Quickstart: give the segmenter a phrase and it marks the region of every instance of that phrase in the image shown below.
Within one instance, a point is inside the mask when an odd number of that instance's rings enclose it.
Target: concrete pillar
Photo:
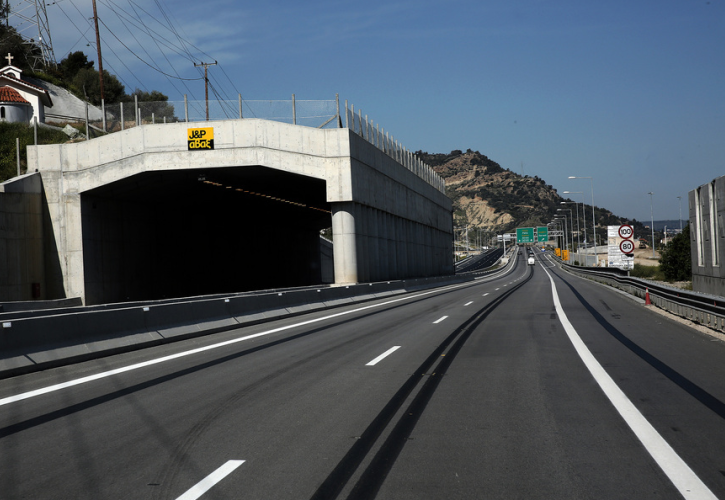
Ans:
[[[378,225],[379,257],[379,275],[377,281],[391,279],[391,276],[388,268],[390,259],[387,235],[387,213],[379,210],[376,210]]]
[[[396,218],[397,259],[398,277],[405,279],[409,277],[410,275],[408,267],[407,254],[407,245],[406,230],[407,220],[400,218]]]
[[[395,221],[397,217],[391,214],[385,213],[385,223],[388,252],[388,279],[400,279],[400,273],[397,266],[397,242],[395,236]]]
[[[332,210],[333,252],[335,282],[336,284],[354,283],[358,283],[358,245],[356,227],[356,205],[352,202],[345,202],[341,203],[332,203]]]
[[[81,195],[77,193],[70,193],[63,196],[63,220],[61,226],[61,235],[64,245],[64,256],[61,260],[67,297],[81,297],[85,305],[85,287],[83,253],[83,238],[81,208]]]

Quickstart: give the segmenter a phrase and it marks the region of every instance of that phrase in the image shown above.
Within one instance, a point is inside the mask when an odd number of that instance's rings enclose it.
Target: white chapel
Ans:
[[[53,107],[50,95],[47,90],[23,80],[21,75],[23,70],[11,65],[13,57],[9,52],[6,58],[9,64],[0,70],[0,122],[14,122],[32,124],[36,118],[39,123],[45,123],[44,107]]]

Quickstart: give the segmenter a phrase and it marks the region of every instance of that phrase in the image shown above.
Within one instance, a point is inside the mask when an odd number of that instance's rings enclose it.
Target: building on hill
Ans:
[[[51,108],[53,104],[48,91],[43,88],[22,79],[22,70],[9,64],[0,70],[0,122],[10,122],[31,124],[35,119],[40,123],[45,123],[45,108]],[[8,53],[7,59],[10,64],[13,57]]]

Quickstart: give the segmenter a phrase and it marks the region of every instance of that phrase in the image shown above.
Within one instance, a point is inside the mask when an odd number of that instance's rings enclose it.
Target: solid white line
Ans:
[[[442,317],[437,320],[433,322],[433,324],[437,324],[440,323],[445,320],[448,316],[444,316]]]
[[[468,282],[461,284],[452,285],[406,297],[394,299],[380,303],[366,306],[288,325],[206,346],[138,363],[53,385],[0,399],[0,406],[6,405],[30,398],[119,374],[195,354],[215,349],[240,342],[319,322],[330,319],[347,315],[366,310],[380,307],[406,300],[410,300],[432,294],[472,285]]]
[[[2,406],[56,391],[149,366],[222,347],[251,339],[276,333],[294,328],[335,318],[370,309],[382,307],[391,304],[463,287],[472,286],[469,281],[461,284],[451,285],[409,296],[391,300],[329,315],[265,331],[194,349],[111,370],[30,391],[0,399],[0,406]]]
[[[473,301],[471,301],[465,304],[463,305],[466,306],[467,306],[473,303]]]
[[[394,346],[385,352],[366,364],[366,366],[373,366],[394,352],[402,346]]]
[[[243,460],[230,460],[217,469],[178,498],[176,500],[195,500],[201,497],[206,492],[246,461]]]
[[[647,420],[621,390],[588,349],[568,319],[561,305],[553,279],[544,266],[542,267],[550,280],[555,308],[560,321],[575,349],[586,366],[607,397],[649,453],[685,499],[718,499]]]

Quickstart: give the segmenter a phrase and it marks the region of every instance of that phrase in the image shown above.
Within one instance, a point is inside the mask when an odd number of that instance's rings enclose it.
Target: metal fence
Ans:
[[[343,121],[338,98],[331,100],[297,100],[293,93],[291,100],[244,100],[240,94],[235,101],[224,100],[192,101],[185,99],[180,101],[128,102],[106,105],[99,109],[87,104],[85,117],[57,117],[69,122],[85,121],[86,137],[92,138],[146,124],[153,124],[255,118],[317,128],[348,128],[373,145],[441,192],[445,194],[445,181],[429,166],[424,163],[386,131],[358,110],[356,115],[354,106],[349,107],[346,100]]]
[[[345,105],[345,126],[378,148],[441,192],[445,194],[445,181],[431,167],[424,163],[410,151],[404,147],[391,135],[382,128],[369,119],[367,115],[363,116],[362,112],[359,108],[356,115],[354,106],[349,106],[346,100]]]
[[[236,101],[222,100],[198,101],[192,100],[177,101],[129,102],[105,105],[101,113],[89,114],[88,120],[89,126],[97,133],[110,133],[145,124],[173,123],[178,122],[197,122],[209,120],[223,120],[249,118],[256,118],[318,128],[335,128],[340,126],[337,100],[297,100],[293,97],[289,100],[243,100],[240,95]]]

